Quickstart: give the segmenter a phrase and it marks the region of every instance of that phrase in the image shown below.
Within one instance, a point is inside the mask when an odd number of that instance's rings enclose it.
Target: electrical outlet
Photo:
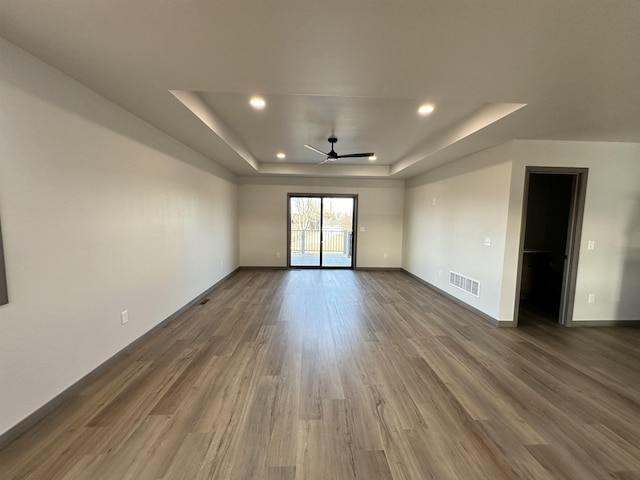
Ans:
[[[276,258],[280,258],[280,254],[281,256],[280,252],[276,252]]]
[[[388,258],[388,254],[386,252],[383,256],[384,259],[387,259]]]
[[[125,310],[121,312],[121,324],[124,325],[128,323],[128,310]]]
[[[595,302],[595,295],[596,294],[592,293],[588,295],[588,303],[590,304],[594,304]]]

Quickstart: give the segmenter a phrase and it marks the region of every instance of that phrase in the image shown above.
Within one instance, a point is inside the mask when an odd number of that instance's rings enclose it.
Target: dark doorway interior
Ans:
[[[520,306],[521,318],[529,315],[555,322],[559,321],[561,304],[567,259],[568,239],[573,193],[575,188],[576,176],[567,174],[532,173],[529,178],[529,186],[527,202],[526,221],[520,294]]]

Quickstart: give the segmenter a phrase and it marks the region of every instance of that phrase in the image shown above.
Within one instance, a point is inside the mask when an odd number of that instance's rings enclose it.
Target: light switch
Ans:
[[[491,237],[485,237],[483,242],[485,246],[491,246]]]
[[[589,240],[587,246],[587,250],[594,250],[595,248],[595,241],[593,240]]]
[[[359,231],[361,232],[365,232],[365,228],[366,227],[362,226],[360,228],[359,226]]]

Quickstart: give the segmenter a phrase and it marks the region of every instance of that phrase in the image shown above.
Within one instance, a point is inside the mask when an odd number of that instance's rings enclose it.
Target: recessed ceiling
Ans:
[[[391,165],[417,148],[421,142],[433,136],[442,130],[462,121],[482,105],[473,103],[448,103],[440,106],[439,113],[426,118],[415,114],[420,103],[420,99],[402,99],[307,95],[263,95],[269,105],[259,113],[246,107],[246,94],[232,93],[198,92],[206,104],[230,127],[259,162],[276,162],[274,153],[281,150],[287,151],[287,160],[293,163],[316,164],[324,159],[317,154],[305,148],[303,144],[310,144],[326,152],[330,151],[329,137],[334,135],[339,139],[334,148],[340,153],[375,151],[378,164]],[[340,163],[355,164],[368,164],[367,158],[342,159]]]
[[[274,0],[163,1],[159,2],[48,0],[0,0],[0,35],[239,175],[304,175],[406,178],[495,144],[518,138],[640,142],[640,28],[640,3],[636,0],[529,1],[511,0],[452,0],[445,2],[398,0],[344,0],[340,1]],[[328,152],[328,136],[338,136],[337,153],[375,152],[378,160],[348,159],[317,166],[323,157],[303,147],[306,143]],[[254,110],[247,102],[257,94],[267,102],[263,110]],[[424,102],[436,105],[433,114],[422,117],[416,111]],[[287,154],[285,159],[277,159],[278,151]]]

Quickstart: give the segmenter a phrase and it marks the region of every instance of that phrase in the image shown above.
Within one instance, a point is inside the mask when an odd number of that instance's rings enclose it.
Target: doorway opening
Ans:
[[[574,300],[580,238],[586,191],[587,169],[571,168],[552,168],[528,167],[526,171],[519,267],[519,286],[516,301],[516,317],[518,324],[529,321],[544,321],[567,325],[571,324]]]
[[[322,195],[288,194],[288,266],[298,268],[355,268],[355,228],[357,213],[357,195]]]

